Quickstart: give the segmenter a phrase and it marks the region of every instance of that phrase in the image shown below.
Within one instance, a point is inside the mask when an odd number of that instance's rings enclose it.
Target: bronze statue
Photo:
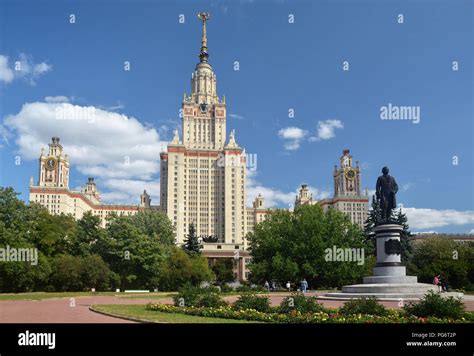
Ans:
[[[398,186],[394,178],[388,174],[389,172],[388,167],[383,167],[382,171],[383,175],[378,177],[376,185],[376,197],[379,202],[381,210],[381,221],[386,223],[390,222],[392,209],[396,208],[396,194],[398,191]]]

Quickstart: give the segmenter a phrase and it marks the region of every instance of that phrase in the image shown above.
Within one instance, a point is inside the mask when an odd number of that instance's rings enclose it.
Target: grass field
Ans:
[[[120,298],[142,298],[159,299],[171,297],[173,293],[171,292],[144,293],[138,294],[125,293],[107,292],[54,292],[50,293],[46,292],[36,292],[32,293],[4,294],[0,294],[0,300],[41,300],[55,298],[62,298],[92,296],[116,296]]]
[[[195,316],[182,314],[158,312],[149,310],[146,310],[146,305],[94,305],[91,307],[95,310],[119,316],[143,319],[160,323],[227,323],[225,324],[234,323],[255,323],[250,321],[215,318]]]

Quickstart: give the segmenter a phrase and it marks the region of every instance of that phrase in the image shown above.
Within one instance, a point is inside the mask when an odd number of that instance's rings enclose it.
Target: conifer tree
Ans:
[[[202,252],[200,252],[201,247],[197,236],[196,235],[195,227],[193,223],[189,224],[189,229],[187,237],[184,241],[183,249],[189,254],[192,255],[198,255]]]

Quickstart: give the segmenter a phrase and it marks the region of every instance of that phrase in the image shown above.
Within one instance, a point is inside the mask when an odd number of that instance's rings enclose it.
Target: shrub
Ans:
[[[362,314],[382,316],[386,315],[387,311],[385,307],[377,302],[376,298],[372,297],[367,298],[357,299],[352,299],[344,304],[343,307],[340,308],[339,313],[346,316],[357,314]]]
[[[177,294],[173,296],[174,306],[195,306],[198,302],[200,297],[204,290],[201,288],[190,285],[186,285],[179,289]]]
[[[325,310],[317,301],[317,297],[306,297],[301,293],[292,293],[291,296],[288,296],[281,301],[279,308],[279,313],[289,313],[293,310],[298,311],[304,314],[304,313],[317,312]]]
[[[232,287],[229,285],[225,283],[220,286],[221,288],[221,292],[224,293],[230,293],[234,291]]]
[[[427,317],[432,316],[440,318],[446,318],[459,319],[463,317],[465,313],[465,307],[461,298],[450,297],[444,298],[439,294],[431,291],[417,302],[407,303],[404,307],[405,313],[420,317]]]
[[[174,305],[177,306],[184,307],[182,306],[189,307],[189,306],[196,307],[219,307],[227,304],[223,300],[218,293],[218,289],[214,287],[209,287],[203,288],[195,287],[190,285],[186,285],[186,286],[180,289],[177,294],[173,296]]]
[[[234,289],[238,292],[242,292],[244,293],[251,292],[251,287],[249,285],[243,284],[244,285],[240,285]]]
[[[197,307],[209,307],[216,308],[227,305],[227,304],[218,293],[212,292],[207,292],[205,293],[200,295],[196,304]]]
[[[259,296],[254,293],[246,293],[240,295],[238,299],[233,305],[233,309],[238,311],[240,310],[253,309],[257,311],[266,313],[271,311],[270,303],[268,297]]]
[[[345,316],[335,313],[329,313],[323,312],[302,314],[298,312],[288,314],[268,313],[263,313],[259,311],[246,309],[237,311],[227,306],[216,308],[179,307],[157,303],[153,304],[149,303],[145,309],[161,312],[174,313],[215,318],[233,319],[255,321],[269,323],[349,323],[411,323],[447,323],[445,322],[467,323],[472,322],[474,313],[467,312],[465,318],[456,320],[448,319],[442,319],[434,317],[420,318],[413,316],[407,316],[403,312],[396,310],[390,310],[385,316],[369,315],[361,315],[363,314]]]

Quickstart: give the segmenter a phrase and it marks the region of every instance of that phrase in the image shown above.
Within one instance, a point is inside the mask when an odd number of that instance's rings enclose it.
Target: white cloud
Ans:
[[[474,224],[474,211],[459,211],[450,209],[440,210],[425,208],[417,208],[403,207],[403,212],[406,213],[410,227],[414,229],[432,229],[452,225],[457,225]]]
[[[108,179],[101,183],[103,186],[111,190],[111,192],[102,194],[102,201],[110,203],[137,204],[139,203],[139,197],[145,189],[152,199],[152,204],[159,204],[160,188],[160,184],[158,180],[149,181],[141,180],[119,179]]]
[[[159,133],[153,128],[144,126],[137,119],[113,112],[110,112],[93,107],[84,107],[67,103],[41,102],[25,103],[19,113],[9,116],[4,120],[4,124],[16,138],[15,142],[18,147],[18,153],[25,159],[38,159],[41,147],[47,148],[52,136],[59,136],[73,167],[77,168],[83,174],[105,179],[137,179],[145,181],[151,180],[153,175],[159,172],[159,152],[166,146],[167,142],[160,141]]]
[[[404,192],[408,191],[410,189],[414,186],[414,184],[409,182],[410,183],[403,184],[402,187],[401,191]]]
[[[227,115],[231,118],[239,120],[245,119],[245,117],[241,115],[230,113],[232,114]]]
[[[287,128],[280,129],[278,132],[279,137],[286,141],[285,142],[284,148],[291,151],[296,150],[300,147],[300,143],[304,138],[307,134],[307,131],[301,129],[297,127],[285,127]]]
[[[11,82],[14,78],[14,74],[13,70],[9,67],[8,61],[8,57],[4,56],[5,55],[0,55],[0,81],[7,83]]]
[[[7,83],[9,83],[18,78],[22,78],[32,85],[36,85],[36,80],[45,73],[51,70],[52,66],[44,62],[38,63],[34,63],[34,62],[31,56],[24,53],[21,53],[18,60],[15,61],[12,67],[10,67],[9,62],[9,58],[4,55],[0,55],[0,81]]]
[[[310,141],[316,141],[327,140],[335,137],[335,130],[338,129],[343,129],[344,127],[343,122],[340,120],[326,120],[322,121],[318,121],[317,135],[310,138]]]
[[[292,207],[301,185],[291,192],[284,192],[280,190],[267,187],[263,185],[255,179],[257,174],[256,171],[247,171],[246,192],[246,200],[247,206],[252,206],[252,202],[260,193],[265,200],[265,207],[280,207],[287,208]],[[326,198],[330,196],[330,192],[321,190],[317,188],[309,186],[309,190],[313,193],[313,197],[318,200]]]
[[[49,96],[45,97],[45,102],[50,103],[68,103],[72,101],[69,97],[63,96]]]
[[[471,234],[474,234],[474,228],[472,229],[467,233]]]

